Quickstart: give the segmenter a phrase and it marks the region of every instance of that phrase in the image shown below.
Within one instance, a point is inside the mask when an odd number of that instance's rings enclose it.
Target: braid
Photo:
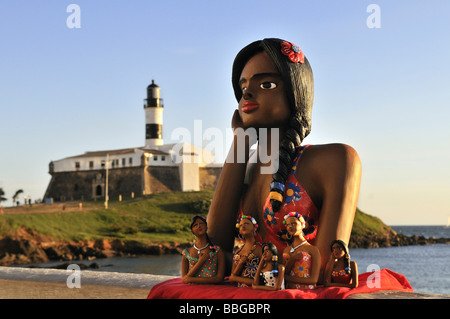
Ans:
[[[288,177],[290,169],[295,158],[297,150],[300,146],[305,136],[305,129],[302,123],[302,115],[297,111],[289,120],[289,127],[286,132],[284,137],[280,144],[279,153],[279,167],[277,172],[272,175],[273,181],[284,185]],[[280,210],[282,203],[284,191],[275,186],[278,184],[271,183],[270,193],[271,203],[273,211],[276,212]],[[282,194],[281,198],[276,194]]]
[[[210,247],[210,249],[213,253],[214,252],[216,251],[216,247],[211,240],[208,235],[209,234],[206,234],[206,238],[208,243],[209,243]]]
[[[346,273],[349,274],[351,273],[350,260],[350,256],[348,252],[345,254],[344,261],[344,266],[345,266],[344,268]]]

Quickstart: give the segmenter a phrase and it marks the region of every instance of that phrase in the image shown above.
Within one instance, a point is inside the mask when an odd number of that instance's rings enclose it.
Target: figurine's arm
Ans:
[[[261,259],[256,272],[254,280],[252,286],[254,287],[260,285],[260,275],[262,267],[263,267],[264,261],[265,260]]]
[[[315,181],[312,191],[320,198],[320,214],[318,231],[315,244],[319,249],[322,259],[321,268],[322,272],[330,255],[329,244],[336,239],[340,239],[348,243],[350,236],[355,212],[358,199],[361,177],[361,163],[358,154],[352,147],[342,144],[331,144],[329,145],[318,145],[309,147],[304,154],[308,164],[308,168],[312,172],[311,179]]]
[[[289,246],[285,248],[282,255],[283,258],[282,263],[284,264],[285,268],[285,273],[289,273],[295,260],[295,259],[290,257],[289,250],[290,250]]]
[[[208,227],[208,234],[211,239],[224,250],[227,257],[228,262],[230,261],[234,243],[234,235],[233,230],[235,226],[240,201],[244,188],[244,182],[247,162],[249,157],[250,143],[249,138],[243,137],[238,134],[234,134],[234,138],[228,155],[221,172],[209,211],[207,219]],[[233,117],[232,125],[233,129],[242,127],[242,123],[238,111],[236,110]]]
[[[350,262],[350,263],[352,274],[352,281],[349,287],[351,288],[355,288],[358,287],[359,282],[358,281],[358,270],[357,263],[353,261]]]
[[[197,262],[191,269],[187,274],[187,276],[193,277],[202,268],[204,264],[209,258],[209,253],[202,253],[199,257],[198,261]]]
[[[183,278],[187,275],[189,266],[189,262],[186,257],[183,256],[182,258],[181,269],[181,277]]]
[[[331,285],[331,275],[334,265],[334,257],[331,255],[330,254],[329,260],[325,268],[324,277],[324,286],[326,287]]]
[[[236,264],[233,263],[232,268],[231,274],[229,278],[230,281],[241,282],[242,282],[241,279],[247,279],[240,276],[241,273],[246,261],[247,261],[248,257],[246,256],[241,256],[239,262]],[[252,284],[251,282],[250,285]]]
[[[188,277],[186,283],[203,284],[216,284],[222,282],[224,277],[225,267],[225,257],[223,252],[219,251],[217,255],[218,259],[218,266],[216,275],[212,277]],[[200,264],[200,259],[199,261],[197,264]],[[202,264],[203,265],[204,261]]]

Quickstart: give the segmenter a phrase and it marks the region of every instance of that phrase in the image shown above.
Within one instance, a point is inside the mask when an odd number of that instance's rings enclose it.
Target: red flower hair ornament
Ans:
[[[281,51],[284,55],[288,56],[291,61],[295,63],[304,63],[304,55],[300,48],[292,43],[286,41],[282,41],[281,44]]]

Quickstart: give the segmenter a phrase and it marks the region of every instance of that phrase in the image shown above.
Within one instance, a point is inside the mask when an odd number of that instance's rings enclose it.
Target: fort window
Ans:
[[[122,166],[125,166],[126,164],[126,158],[122,158]]]
[[[165,161],[165,156],[163,154],[161,157],[162,162],[163,161]]]
[[[80,162],[75,162],[75,167],[78,171],[80,168]]]
[[[130,157],[129,160],[129,165],[131,166],[133,162],[132,159],[132,157]]]
[[[158,160],[158,156],[156,154],[153,158],[154,161],[157,161]]]
[[[101,168],[105,168],[105,162],[103,159],[101,162]]]
[[[89,161],[89,168],[92,169],[93,169],[94,165],[94,162],[93,161]]]

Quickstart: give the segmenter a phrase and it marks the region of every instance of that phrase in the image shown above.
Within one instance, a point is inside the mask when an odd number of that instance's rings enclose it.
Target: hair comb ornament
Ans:
[[[286,41],[282,41],[281,44],[281,52],[289,58],[292,62],[297,63],[304,63],[304,55],[300,48],[292,43]]]
[[[240,221],[243,219],[247,219],[251,221],[255,228],[258,228],[258,225],[256,221],[252,216],[248,215],[242,215],[242,217],[238,219],[236,224],[236,228],[239,228],[240,226]]]
[[[286,225],[286,219],[290,217],[294,217],[300,220],[300,217],[302,217],[299,213],[295,212],[291,212],[287,214],[284,217],[284,219],[283,224]]]

